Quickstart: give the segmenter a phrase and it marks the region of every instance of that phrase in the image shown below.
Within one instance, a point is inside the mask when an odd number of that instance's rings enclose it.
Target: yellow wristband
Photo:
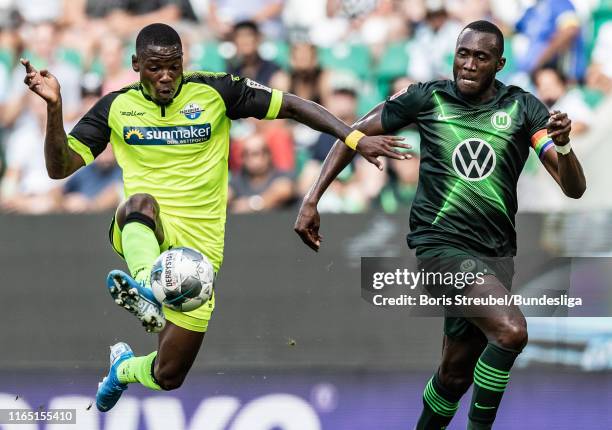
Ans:
[[[345,144],[352,149],[355,150],[360,139],[365,136],[365,134],[357,130],[353,130],[346,138],[345,140]]]

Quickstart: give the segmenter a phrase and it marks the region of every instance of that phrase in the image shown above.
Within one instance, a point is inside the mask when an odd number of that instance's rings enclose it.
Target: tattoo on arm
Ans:
[[[47,121],[44,151],[47,170],[50,177],[54,179],[61,179],[70,175],[84,164],[82,159],[69,148],[66,134],[64,129],[61,103],[54,105],[49,104],[47,108]]]

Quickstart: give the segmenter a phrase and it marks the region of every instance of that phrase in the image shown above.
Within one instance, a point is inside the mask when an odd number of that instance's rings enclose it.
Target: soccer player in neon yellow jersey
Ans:
[[[291,118],[320,131],[334,135],[381,169],[380,156],[406,159],[396,148],[408,146],[389,136],[368,137],[346,125],[317,104],[264,86],[256,82],[223,73],[183,73],[181,40],[175,30],[164,24],[152,24],[141,30],[136,39],[136,53],[132,59],[132,68],[140,74],[140,82],[104,96],[78,123],[68,135],[63,130],[60,84],[47,70],[38,71],[25,59],[20,60],[26,69],[25,84],[47,102],[47,123],[44,149],[47,169],[51,178],[65,178],[92,161],[110,142],[123,173],[126,201],[119,206],[112,222],[109,236],[114,250],[125,259],[132,276],[116,270],[109,274],[107,285],[115,301],[138,317],[148,331],[159,332],[158,350],[146,356],[135,357],[127,344],[119,343],[111,347],[111,369],[98,388],[96,403],[100,411],[110,410],[130,383],[138,383],[155,390],[173,390],[182,384],[198,353],[215,305],[214,298],[194,311],[182,313],[161,307],[152,294],[148,282],[151,266],[161,252],[176,246],[186,246],[199,250],[208,257],[217,272],[222,262],[227,198],[229,131],[232,119],[251,117],[260,119]]]

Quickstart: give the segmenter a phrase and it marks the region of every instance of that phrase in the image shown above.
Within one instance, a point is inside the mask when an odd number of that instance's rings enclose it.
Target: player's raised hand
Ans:
[[[411,149],[411,146],[400,142],[404,141],[404,137],[392,136],[364,136],[359,141],[355,150],[359,153],[368,161],[376,166],[379,170],[383,171],[383,163],[377,158],[380,156],[401,160],[412,158],[412,155],[401,152],[396,148]]]
[[[23,82],[28,86],[30,90],[37,94],[47,102],[51,104],[58,103],[60,100],[60,86],[57,80],[49,71],[45,70],[37,71],[31,64],[29,60],[21,58],[20,62],[25,67],[26,75]]]
[[[305,244],[315,251],[318,251],[321,243],[322,238],[319,234],[320,221],[320,217],[315,203],[304,201],[301,206],[294,226],[294,230],[300,237]]]
[[[566,145],[570,140],[569,136],[571,129],[571,121],[568,117],[566,113],[558,111],[552,111],[549,120],[547,124],[547,130],[548,134],[553,141],[555,145],[560,146]]]

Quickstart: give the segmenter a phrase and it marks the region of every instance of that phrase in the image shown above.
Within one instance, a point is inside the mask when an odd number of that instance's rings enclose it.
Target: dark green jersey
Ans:
[[[421,139],[421,159],[418,189],[411,209],[409,247],[446,244],[490,256],[515,255],[516,248],[515,216],[517,209],[516,185],[531,146],[541,158],[553,145],[545,130],[549,115],[547,108],[534,96],[515,86],[507,86],[496,80],[497,93],[493,100],[479,105],[471,103],[459,95],[454,81],[442,80],[412,85],[386,101],[382,114],[382,123],[386,132],[392,132],[413,123],[417,124]]]

